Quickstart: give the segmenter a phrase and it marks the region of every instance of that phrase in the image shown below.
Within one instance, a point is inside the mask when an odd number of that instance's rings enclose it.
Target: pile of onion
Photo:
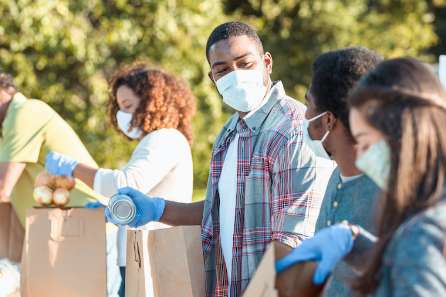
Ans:
[[[33,194],[35,200],[39,205],[46,206],[52,206],[63,207],[69,203],[69,195],[70,191],[74,188],[75,184],[75,180],[70,177],[58,176],[52,176],[47,171],[43,171],[36,177],[35,182],[35,186]]]

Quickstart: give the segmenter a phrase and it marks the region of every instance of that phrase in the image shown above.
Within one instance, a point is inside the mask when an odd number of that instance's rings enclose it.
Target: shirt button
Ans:
[[[327,226],[330,226],[331,224],[331,220],[328,220],[327,222]]]
[[[342,188],[342,184],[340,183],[337,185],[337,189],[340,190]]]
[[[338,202],[336,201],[333,202],[333,207],[336,208],[338,207]]]

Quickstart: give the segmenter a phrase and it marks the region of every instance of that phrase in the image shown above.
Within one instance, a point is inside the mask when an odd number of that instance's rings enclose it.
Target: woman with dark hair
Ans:
[[[130,187],[156,197],[165,197],[176,202],[192,202],[193,178],[192,161],[190,145],[192,141],[192,132],[191,121],[195,111],[195,98],[185,82],[161,70],[148,68],[145,64],[139,63],[119,69],[113,76],[110,83],[109,117],[114,128],[123,134],[129,140],[135,140],[139,141],[128,163],[120,169],[97,169],[67,157],[56,152],[50,152],[46,159],[46,168],[50,174],[73,176],[83,181],[97,192],[105,196],[109,197],[118,192],[120,188]],[[121,271],[123,278],[126,256],[126,227],[119,225],[118,246],[118,264],[122,267]],[[86,207],[101,207],[100,203],[93,203]]]
[[[313,279],[325,280],[337,262],[345,256],[354,254],[359,248],[363,249],[367,247],[371,249],[370,257],[363,259],[365,264],[360,277],[352,282],[352,286],[362,295],[380,296],[446,296],[446,138],[443,132],[446,122],[446,95],[439,81],[425,65],[412,58],[401,58],[383,62],[361,80],[348,100],[351,107],[350,118],[351,132],[358,143],[356,165],[382,188],[377,226],[378,239],[374,239],[359,227],[347,224],[339,224],[322,230],[312,238],[304,242],[287,256],[288,265],[307,260],[314,260],[319,262]]]

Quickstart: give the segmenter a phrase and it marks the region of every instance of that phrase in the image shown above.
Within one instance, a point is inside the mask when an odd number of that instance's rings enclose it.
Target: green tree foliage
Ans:
[[[224,20],[219,1],[213,0],[202,1],[188,0],[181,1],[83,0],[72,1],[68,0],[0,0],[0,62],[1,68],[14,74],[17,83],[25,94],[46,101],[60,113],[76,130],[90,151],[101,166],[114,167],[121,165],[128,159],[136,143],[130,143],[111,128],[107,116],[108,85],[107,80],[119,65],[137,60],[147,60],[155,65],[160,65],[188,81],[197,97],[198,112],[194,123],[196,139],[193,149],[194,154],[196,183],[203,187],[208,171],[209,154],[213,140],[225,120],[221,101],[207,76],[208,70],[204,49],[207,37],[212,29]]]
[[[189,82],[197,98],[198,112],[194,120],[195,140],[193,147],[195,174],[195,184],[197,189],[205,187],[209,167],[210,149],[216,135],[229,114],[207,76],[208,67],[204,52],[205,41],[214,26],[228,19],[243,19],[258,28],[267,50],[272,52],[274,60],[274,78],[283,80],[290,94],[302,98],[310,77],[311,63],[318,54],[327,50],[354,45],[363,45],[374,49],[388,57],[403,55],[414,55],[429,61],[434,58],[425,51],[436,43],[436,36],[433,29],[432,1],[406,0],[395,1],[385,0],[250,0],[246,1],[228,0],[145,0],[0,0],[0,67],[15,75],[17,83],[25,94],[48,102],[74,127],[100,165],[106,167],[116,167],[122,165],[129,157],[135,145],[122,137],[110,127],[107,117],[108,78],[119,65],[143,59],[179,75]]]
[[[274,78],[283,80],[288,92],[302,100],[311,75],[311,63],[322,52],[338,48],[359,45],[373,49],[382,54],[387,58],[391,57],[412,55],[431,62],[432,58],[425,51],[437,41],[433,28],[434,16],[427,1],[413,0],[301,0],[250,0],[246,1],[228,0],[225,3],[225,12],[229,14],[236,13],[242,17],[250,19],[259,29],[266,49],[272,53],[274,61]]]
[[[428,1],[430,9],[433,13],[435,18],[434,24],[435,28],[435,32],[438,38],[438,43],[434,44],[430,51],[432,53],[437,57],[437,56],[446,54],[446,0],[432,0]]]

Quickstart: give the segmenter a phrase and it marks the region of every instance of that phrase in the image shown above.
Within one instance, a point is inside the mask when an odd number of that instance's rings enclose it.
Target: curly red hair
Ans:
[[[144,63],[138,63],[120,68],[112,77],[110,84],[109,115],[111,121],[114,127],[119,130],[116,118],[116,114],[119,108],[116,96],[117,90],[124,85],[131,89],[141,100],[139,105],[134,114],[131,123],[132,129],[137,127],[147,133],[164,128],[173,128],[178,130],[186,137],[191,145],[193,137],[192,128],[192,118],[196,111],[195,98],[187,84],[182,80],[160,69],[151,69]]]

